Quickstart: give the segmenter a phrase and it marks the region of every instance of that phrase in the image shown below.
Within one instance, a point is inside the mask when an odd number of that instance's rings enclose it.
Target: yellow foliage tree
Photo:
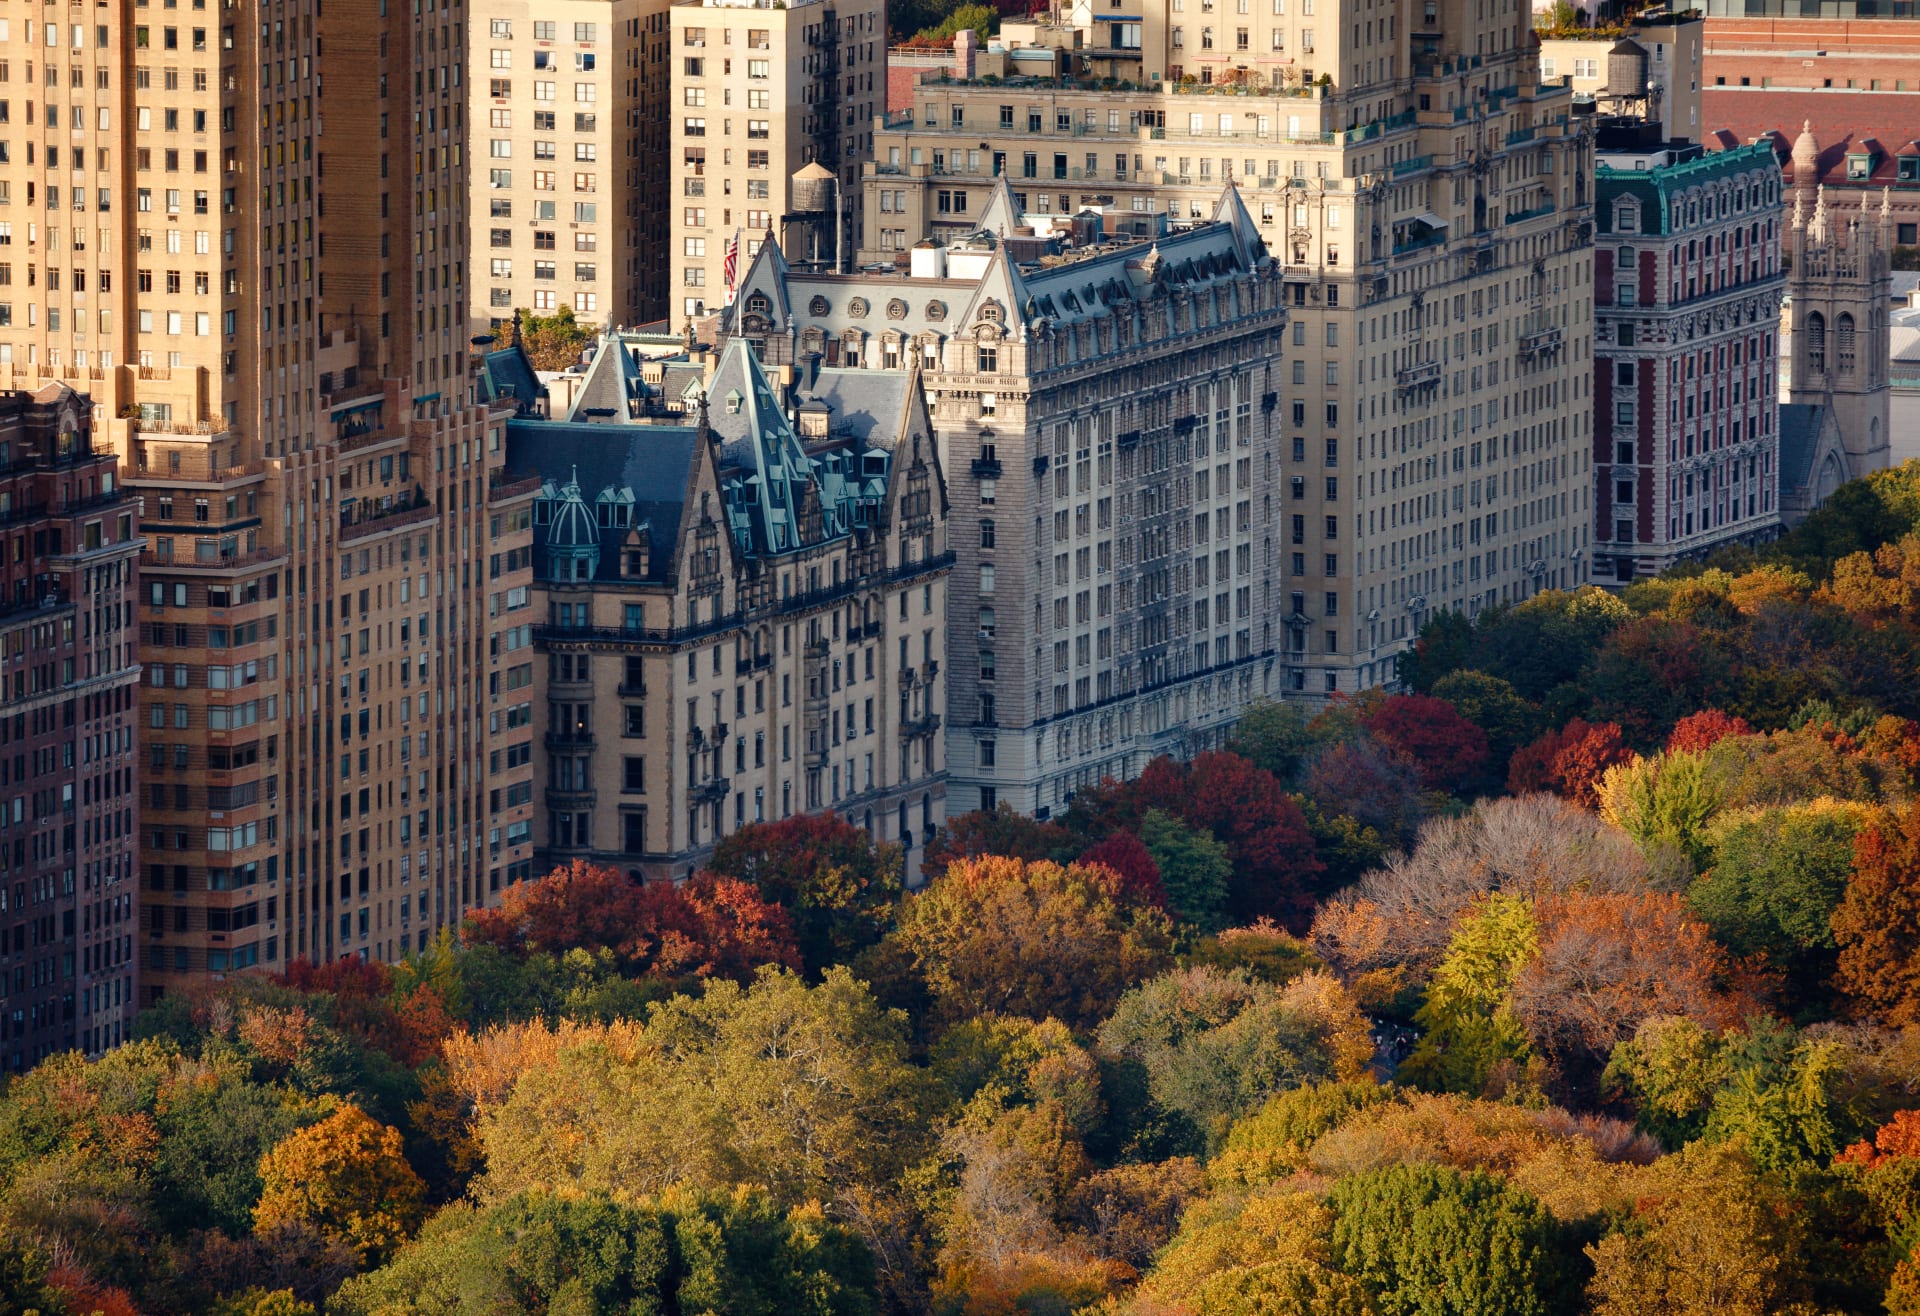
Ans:
[[[326,1238],[354,1249],[370,1264],[381,1262],[412,1234],[424,1216],[425,1185],[405,1159],[400,1131],[375,1121],[353,1105],[343,1105],[325,1120],[287,1136],[261,1159],[262,1193],[254,1209],[254,1232],[263,1236],[286,1224],[305,1223],[317,1228]]]

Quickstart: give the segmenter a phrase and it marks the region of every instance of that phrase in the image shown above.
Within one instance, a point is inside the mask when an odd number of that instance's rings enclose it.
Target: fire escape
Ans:
[[[813,72],[815,85],[811,96],[813,113],[809,134],[813,150],[813,159],[840,177],[843,133],[840,121],[840,88],[839,29],[836,9],[832,3],[822,6],[820,21],[808,30],[808,42],[813,48]]]

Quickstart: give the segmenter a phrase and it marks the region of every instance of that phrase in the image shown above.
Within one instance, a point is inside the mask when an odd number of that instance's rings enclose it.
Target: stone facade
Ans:
[[[766,372],[743,341],[697,357],[647,358],[619,336],[604,337],[570,401],[557,408],[516,352],[496,353],[488,365],[499,394],[527,400],[508,427],[509,461],[543,481],[533,505],[538,654],[533,693],[546,718],[535,760],[543,796],[538,839],[543,864],[586,858],[647,878],[686,877],[724,835],[745,824],[828,810],[903,848],[912,880],[929,836],[946,819],[945,718],[949,571],[946,482],[917,377],[832,369]]]

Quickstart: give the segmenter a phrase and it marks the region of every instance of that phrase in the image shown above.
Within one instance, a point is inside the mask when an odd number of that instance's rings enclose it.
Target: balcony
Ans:
[[[404,527],[433,519],[437,514],[436,507],[417,486],[411,493],[388,496],[377,499],[359,499],[341,508],[339,538],[343,542]]]
[[[595,743],[595,737],[591,732],[584,729],[576,729],[572,731],[549,732],[544,738],[544,744],[548,750],[558,752],[576,752],[593,750]]]
[[[1562,331],[1556,327],[1537,331],[1520,336],[1518,354],[1522,360],[1532,360],[1536,358],[1556,354],[1562,346]]]
[[[538,474],[526,475],[501,470],[493,471],[489,477],[488,502],[499,503],[537,493],[542,484],[542,478]]]
[[[942,715],[930,712],[920,716],[908,719],[901,723],[901,735],[908,738],[933,735],[939,731],[942,725]]]
[[[990,458],[975,458],[970,465],[970,473],[977,478],[989,478],[996,479],[1000,477],[1003,469],[1002,464],[998,459]]]
[[[691,788],[689,795],[690,801],[699,804],[711,804],[724,800],[730,792],[730,780],[722,776],[715,776]]]
[[[1408,391],[1424,387],[1437,387],[1441,377],[1441,368],[1438,362],[1425,362],[1409,367],[1397,370],[1395,376],[1396,389]]]

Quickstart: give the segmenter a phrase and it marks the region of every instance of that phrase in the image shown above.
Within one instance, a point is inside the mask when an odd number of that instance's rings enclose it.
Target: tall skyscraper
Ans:
[[[499,500],[503,441],[469,384],[464,6],[426,2],[402,14],[363,0],[318,11],[280,4],[98,11],[87,25],[20,18],[26,140],[0,168],[0,186],[20,209],[0,229],[18,265],[0,351],[16,378],[63,379],[93,396],[97,433],[119,456],[147,538],[138,631],[147,678],[139,717],[148,767],[142,841],[144,996],[223,971],[350,953],[391,958],[490,893],[501,875],[530,858],[526,767],[493,771],[493,746],[511,739],[505,674],[528,595],[525,506]]]
[[[139,900],[136,870],[138,761],[134,729],[140,673],[134,638],[138,506],[119,483],[113,454],[94,448],[88,400],[55,382],[33,391],[0,394],[0,686],[0,1072],[20,1072],[55,1051],[78,1049],[91,1054],[126,1040],[136,1003]]]
[[[790,219],[816,240],[821,260],[851,253],[861,242],[860,168],[872,153],[874,117],[885,112],[886,16],[884,0],[677,0],[670,9],[671,120],[669,165],[672,185],[671,320],[675,325],[719,311],[767,235],[783,236]]]
[[[668,183],[662,168],[668,107],[667,0],[571,0],[535,5],[526,0],[478,0],[471,17],[473,39],[466,74],[470,151],[473,330],[486,333],[523,308],[543,317],[566,307],[583,323],[631,326],[659,319],[666,313]]]

